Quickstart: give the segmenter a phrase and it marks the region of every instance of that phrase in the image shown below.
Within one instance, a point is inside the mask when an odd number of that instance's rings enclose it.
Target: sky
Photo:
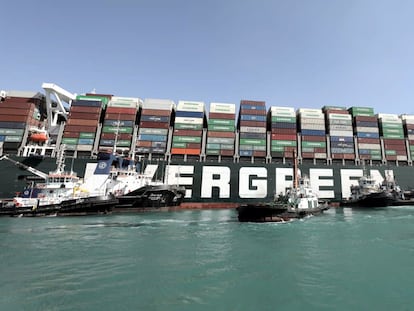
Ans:
[[[268,106],[285,106],[297,108],[321,108],[325,106],[351,107],[355,106],[372,107],[376,113],[414,114],[414,23],[413,19],[414,1],[408,0],[200,0],[88,0],[58,1],[6,0],[1,4],[0,27],[0,90],[42,91],[42,82],[54,83],[72,93],[81,94],[95,90],[97,93],[128,97],[172,99],[176,103],[180,100],[203,101],[207,108],[210,102],[239,103],[241,99],[265,101]]]

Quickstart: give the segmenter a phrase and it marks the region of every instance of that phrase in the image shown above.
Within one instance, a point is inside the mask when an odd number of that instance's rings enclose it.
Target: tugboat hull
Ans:
[[[111,196],[104,196],[90,197],[66,200],[58,204],[51,204],[40,206],[36,206],[18,207],[14,205],[6,205],[0,208],[0,216],[28,217],[51,216],[78,216],[85,215],[106,214],[111,212],[113,207],[119,202],[114,196],[110,195]]]

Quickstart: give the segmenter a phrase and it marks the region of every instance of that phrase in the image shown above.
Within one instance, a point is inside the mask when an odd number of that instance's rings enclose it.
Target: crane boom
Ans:
[[[32,167],[26,165],[13,159],[12,159],[6,155],[4,155],[0,157],[0,161],[2,160],[6,160],[14,164],[18,167],[28,171],[44,179],[47,179],[48,176],[49,175]]]

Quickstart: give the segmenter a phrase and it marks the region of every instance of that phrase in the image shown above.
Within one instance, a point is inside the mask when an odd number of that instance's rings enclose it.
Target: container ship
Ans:
[[[350,196],[351,185],[356,185],[360,177],[367,171],[380,183],[387,177],[393,177],[403,189],[414,189],[413,169],[414,145],[414,115],[376,113],[372,107],[352,107],[324,106],[319,109],[268,106],[264,101],[252,100],[241,100],[239,104],[214,102],[208,105],[199,101],[174,101],[163,99],[146,99],[123,97],[107,94],[88,93],[81,95],[74,94],[53,83],[42,83],[43,92],[0,91],[0,154],[6,154],[25,165],[45,172],[55,168],[56,156],[61,148],[65,148],[66,165],[82,176],[88,176],[87,163],[96,162],[100,153],[116,152],[139,162],[143,171],[150,163],[155,178],[162,178],[165,183],[180,185],[186,187],[185,205],[196,207],[236,207],[241,203],[270,201],[292,185],[293,175],[293,153],[297,154],[300,174],[309,176],[313,190],[323,199],[339,201]],[[0,198],[11,198],[35,177],[7,161],[0,161],[2,176],[0,180]]]

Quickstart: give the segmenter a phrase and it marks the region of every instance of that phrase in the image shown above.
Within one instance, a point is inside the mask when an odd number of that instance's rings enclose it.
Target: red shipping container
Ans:
[[[314,153],[312,152],[302,152],[302,158],[314,158]]]
[[[358,138],[358,143],[363,144],[380,144],[380,140],[376,138]]]
[[[32,119],[31,115],[30,117],[27,115],[0,115],[0,121],[3,122],[27,122],[31,120]]]
[[[235,138],[235,133],[233,132],[222,132],[212,131],[208,131],[207,133],[207,137],[227,138]]]
[[[79,138],[79,134],[81,133],[77,132],[70,132],[66,131],[63,133],[63,137],[66,138]]]
[[[225,156],[234,156],[234,150],[220,150],[220,155]]]
[[[271,133],[274,134],[294,134],[296,136],[297,134],[297,130],[295,129],[276,128],[272,128]]]
[[[127,108],[111,107],[107,107],[106,112],[108,114],[115,114],[136,115],[137,111],[137,109],[135,108]]]
[[[267,113],[266,110],[259,109],[261,110],[255,109],[245,109],[241,108],[239,114],[242,115],[259,115],[263,116],[268,114]]]
[[[249,127],[266,127],[266,121],[246,121],[242,120],[238,122],[240,127],[244,126]]]
[[[313,136],[305,135],[303,136],[302,137],[302,141],[316,141],[321,142],[326,141],[326,137],[324,136]]]
[[[354,119],[356,121],[363,121],[374,122],[378,122],[378,118],[375,116],[355,116]]]
[[[131,121],[135,121],[136,119],[136,115],[134,114],[124,114],[109,113],[105,114],[105,119],[108,120],[118,120]]]
[[[236,115],[232,113],[216,113],[210,112],[209,115],[209,119],[220,119],[231,120],[235,120]]]
[[[186,136],[201,137],[202,133],[202,130],[191,130],[175,129],[174,131],[174,135],[181,136]]]
[[[65,127],[65,131],[74,132],[87,132],[91,133],[96,132],[97,127],[95,126],[88,126],[70,125],[66,125]]]
[[[199,149],[201,148],[201,144],[199,143],[187,143],[187,148],[190,149]]]
[[[165,129],[169,129],[169,123],[158,122],[146,121],[142,121],[139,123],[139,127],[142,128],[154,128]]]
[[[281,140],[296,141],[297,136],[294,134],[272,134],[271,137],[272,140]]]
[[[79,119],[70,119],[67,121],[67,125],[82,125],[89,126],[93,124],[98,124],[98,122],[97,120]]]
[[[152,142],[150,141],[137,141],[136,146],[139,147],[150,147],[152,146]]]
[[[170,110],[152,109],[142,109],[141,114],[141,115],[152,116],[171,116],[171,112]]]
[[[253,151],[253,156],[256,157],[266,157],[267,154],[266,151]]]

